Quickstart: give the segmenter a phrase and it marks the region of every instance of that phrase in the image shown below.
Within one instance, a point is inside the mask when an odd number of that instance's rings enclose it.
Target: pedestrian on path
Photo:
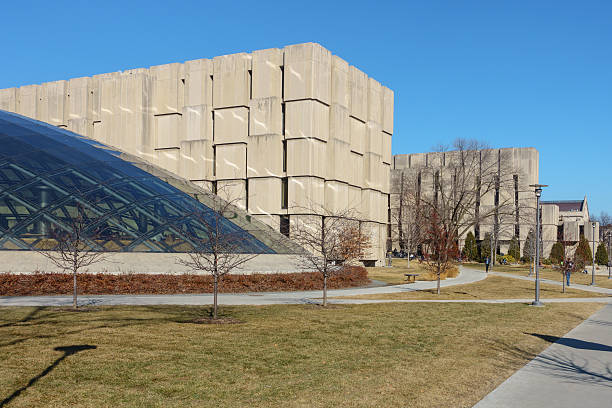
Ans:
[[[566,264],[566,285],[569,286],[570,286],[570,278],[573,266],[573,262],[568,260]]]
[[[488,273],[490,264],[490,259],[488,256],[485,260],[486,273]]]

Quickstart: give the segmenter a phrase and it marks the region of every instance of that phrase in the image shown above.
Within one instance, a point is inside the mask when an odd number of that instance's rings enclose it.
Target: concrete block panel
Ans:
[[[346,182],[352,181],[351,172],[352,171],[351,160],[350,144],[342,140],[336,139],[330,139],[327,143],[326,149],[327,157],[327,164],[326,162],[327,172],[326,180],[336,180]]]
[[[350,115],[364,122],[366,122],[368,118],[368,79],[367,75],[358,69],[350,65],[349,70],[350,101],[349,107]]]
[[[350,157],[349,179],[349,184],[360,188],[364,185],[364,160],[363,155],[352,152],[350,153]]]
[[[350,117],[350,135],[351,151],[362,154],[365,152],[366,130],[366,124],[357,119]]]
[[[281,177],[283,172],[283,137],[279,134],[267,134],[269,135],[250,136],[247,151],[247,177]]]
[[[6,89],[0,89],[0,109],[11,112],[17,112],[17,88],[8,88]]]
[[[365,189],[361,191],[361,196],[362,212],[365,219],[369,220],[378,221],[379,215],[379,210],[380,198],[379,200],[380,192],[369,189]]]
[[[283,51],[279,49],[273,48],[274,49],[257,50],[252,53],[252,99],[276,97],[277,98],[282,98],[282,75],[281,66],[283,66]]]
[[[248,102],[250,98],[250,80],[251,58],[249,54],[242,53],[215,57],[213,60],[213,105],[215,109],[241,106],[248,107]]]
[[[348,110],[350,102],[349,70],[349,65],[347,62],[336,56],[332,56],[332,78],[331,104],[337,104]]]
[[[360,227],[361,233],[369,239],[370,247],[365,251],[364,255],[363,260],[375,260],[384,259],[384,253],[382,258],[379,253],[381,252],[380,235],[380,227],[378,223],[372,222],[361,222]]]
[[[378,123],[382,123],[382,104],[383,98],[382,91],[382,87],[380,83],[372,78],[368,78],[368,110],[367,121],[373,121]]]
[[[292,214],[290,217],[290,237],[296,234],[296,230],[300,230],[305,228],[320,229],[322,224],[322,217],[317,215],[305,215]]]
[[[246,180],[217,180],[217,195],[218,195],[225,200],[231,202],[239,208],[245,210],[246,210]]]
[[[78,134],[89,137],[93,137],[93,123],[91,120],[84,118],[80,119],[69,119],[67,125],[67,129]]]
[[[349,115],[348,109],[342,106],[336,104],[332,104],[329,109],[329,119],[330,125],[329,138],[340,140],[348,144],[351,142],[351,135]]]
[[[213,112],[210,105],[193,105],[193,106],[184,106],[181,111],[182,115],[181,120],[181,140],[200,140],[204,139],[213,141]]]
[[[425,153],[418,153],[414,154],[410,154],[409,157],[409,167],[412,168],[421,168],[426,166],[427,164],[427,154]]]
[[[383,131],[381,135],[382,139],[382,161],[387,164],[392,164],[392,135],[387,133]]]
[[[179,175],[189,180],[204,180],[211,179],[213,174],[213,146],[211,140],[185,140],[180,142],[180,152]]]
[[[410,158],[408,154],[401,154],[397,155],[393,155],[393,169],[401,170],[403,169],[407,169],[409,168]]]
[[[159,149],[162,148],[178,148],[180,145],[180,137],[181,133],[180,129],[181,121],[181,114],[167,114],[169,115],[154,116],[155,130],[155,139],[156,141],[155,148]]]
[[[390,89],[384,86],[382,87],[383,101],[383,112],[382,123],[383,131],[389,134],[393,134],[394,116],[394,92]]]
[[[383,149],[382,148],[383,144],[382,129],[380,124],[376,122],[369,121],[366,125],[365,151],[365,153],[373,153],[382,156]]]
[[[382,184],[381,188],[381,192],[384,193],[389,194],[391,188],[390,184],[391,180],[391,166],[388,164],[383,162],[381,166],[382,175],[381,176]]]
[[[281,202],[282,182],[281,178],[271,178],[250,178],[248,181],[248,211],[252,214],[277,214],[281,213]]]
[[[331,53],[320,45],[313,43],[307,43],[284,47],[284,100],[288,101],[306,99],[315,99],[325,104],[329,105],[331,100]]]
[[[113,127],[113,131],[118,128],[118,135],[108,135],[114,139],[119,139],[118,144],[110,143],[114,146],[117,146],[131,153],[136,154],[156,146],[155,131],[149,127],[152,126],[148,106],[150,106],[150,81],[149,76],[146,72],[132,73],[127,73],[120,76],[120,96],[119,104],[114,107],[116,113],[118,109],[118,114],[115,114],[115,124],[118,115],[119,122],[119,127]],[[178,147],[177,143],[172,147]]]
[[[364,158],[364,176],[363,187],[375,190],[381,190],[382,186],[382,180],[383,176],[381,156],[374,153],[367,153],[363,156]]]
[[[212,106],[213,90],[213,69],[212,60],[206,59],[199,59],[184,62],[184,74],[185,78],[184,91],[184,104],[187,106],[196,106],[203,105]]]
[[[541,204],[542,212],[542,217],[541,221],[542,225],[553,225],[557,226],[559,219],[559,206],[552,204]]]
[[[226,179],[242,179],[246,178],[246,156],[247,144],[229,144],[227,145],[219,145],[215,146],[216,155],[215,164],[215,172],[217,180]]]
[[[249,125],[249,136],[255,136],[271,134],[282,134],[282,112],[281,99],[277,97],[268,97],[264,98],[259,98],[250,100],[249,105],[250,112]]]
[[[325,181],[325,206],[326,210],[333,212],[340,213],[344,212],[350,209],[349,204],[349,199],[348,184],[343,182],[333,181]]]
[[[167,149],[157,150],[155,153],[157,157],[155,164],[175,174],[179,174],[179,170],[180,164],[179,165],[180,155],[180,148],[173,148]]]
[[[316,139],[292,139],[286,140],[287,158],[287,176],[313,176],[325,178],[326,174],[326,164],[327,159],[326,152],[326,143]]]
[[[285,103],[285,139],[306,138],[314,138],[325,141],[329,138],[329,119],[330,115],[328,106],[314,100],[304,100],[300,101],[289,102]]]
[[[93,82],[92,78],[86,77],[69,79],[67,86],[67,116],[68,120],[93,119],[93,108],[92,104],[93,94]]]
[[[290,214],[306,214],[311,213],[318,208],[319,209],[324,206],[324,180],[316,177],[288,177],[288,205]]]
[[[246,143],[248,138],[249,116],[249,110],[244,107],[220,109],[214,111],[214,144],[237,143]]]
[[[192,181],[194,184],[205,190],[209,192],[213,192],[213,182],[204,180],[199,180],[195,181]]]
[[[67,88],[67,81],[56,81],[42,84],[40,89],[39,98],[39,106],[37,119],[51,124],[56,126],[67,124],[65,112]]]
[[[280,217],[279,215],[275,215],[269,214],[262,215],[254,214],[253,218],[264,223],[273,229],[273,230],[278,231],[280,230]]]
[[[173,63],[150,67],[149,71],[152,78],[152,112],[157,115],[161,114],[178,113],[184,104],[184,84],[182,80],[184,77],[184,65],[179,63]]]
[[[440,152],[432,152],[426,154],[426,162],[427,167],[428,167],[436,169],[441,167],[444,166],[444,153]]]
[[[348,187],[348,207],[354,209],[358,215],[361,215],[363,210],[362,205],[361,194],[362,188],[350,185]]]
[[[563,232],[564,234],[563,239],[566,241],[573,241],[578,242],[580,238],[579,230],[580,230],[578,222],[572,221],[564,220],[563,225]]]

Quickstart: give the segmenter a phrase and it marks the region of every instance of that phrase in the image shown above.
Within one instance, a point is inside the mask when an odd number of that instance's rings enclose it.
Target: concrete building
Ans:
[[[394,92],[318,44],[306,43],[291,46],[136,69],[0,90],[0,108],[71,130],[144,159],[213,192],[222,192],[239,198],[239,205],[255,217],[289,236],[291,224],[312,215],[309,209],[321,206],[331,210],[353,208],[361,213],[361,228],[371,236],[372,248],[364,260],[371,264],[384,259],[388,222]]]
[[[440,183],[450,183],[458,170],[460,157],[467,154],[473,158],[473,169],[469,170],[472,178],[483,177],[482,184],[492,183],[496,177],[498,182],[496,187],[491,188],[488,192],[480,194],[473,202],[474,209],[471,215],[491,213],[493,208],[504,206],[503,216],[485,218],[476,223],[471,230],[478,241],[483,240],[486,233],[492,232],[497,222],[498,253],[507,253],[509,242],[514,236],[518,237],[522,250],[528,234],[535,223],[535,191],[528,185],[538,183],[539,153],[535,148],[504,148],[468,151],[461,153],[457,151],[394,155],[393,160],[390,214],[392,231],[397,229],[396,221],[399,204],[399,180],[401,175],[418,180],[418,194],[435,194],[436,185],[435,178]],[[398,248],[397,238],[390,234],[393,247]],[[460,247],[463,247],[464,235],[460,239]]]
[[[590,248],[595,240],[595,249],[599,243],[600,236],[599,229],[599,222],[594,222],[595,226],[595,234],[593,234],[593,223],[590,218],[586,196],[581,200],[553,201],[542,201],[542,241],[544,257],[549,257],[553,245],[557,242],[563,242],[569,248],[567,256],[572,256],[582,235],[589,241]]]

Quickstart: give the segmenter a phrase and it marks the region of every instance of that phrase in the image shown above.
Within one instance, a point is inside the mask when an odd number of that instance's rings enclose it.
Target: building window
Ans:
[[[287,141],[285,140],[282,141],[282,146],[283,150],[282,152],[283,156],[282,161],[282,171],[285,172],[287,171]]]
[[[290,216],[288,215],[281,215],[280,218],[280,233],[284,235],[289,238],[290,234]]]
[[[281,208],[283,209],[287,209],[288,207],[288,180],[285,176],[285,178],[282,178],[281,189]]]

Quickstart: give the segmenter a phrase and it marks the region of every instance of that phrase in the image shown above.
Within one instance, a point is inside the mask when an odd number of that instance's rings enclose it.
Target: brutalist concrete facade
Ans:
[[[384,257],[387,235],[394,92],[316,43],[305,43],[278,49],[269,49],[124,71],[0,90],[0,108],[63,127],[131,153],[213,191],[230,191],[247,211],[276,229],[287,232],[291,224],[311,215],[306,208],[322,206],[332,210],[355,208],[363,215],[362,229],[371,235],[373,246],[366,259],[380,262]]]
[[[543,256],[549,257],[553,245],[557,242],[563,242],[566,248],[566,255],[572,258],[582,235],[586,238],[591,249],[595,241],[595,249],[598,246],[600,237],[599,228],[599,222],[595,222],[595,231],[593,231],[593,225],[589,213],[586,195],[582,200],[548,201],[542,201],[542,234]]]
[[[538,183],[539,161],[539,152],[533,148],[503,148],[475,151],[483,167],[496,168],[498,173],[501,178],[508,181],[499,191],[494,191],[482,196],[478,203],[481,213],[488,211],[495,206],[496,196],[498,201],[509,203],[510,207],[515,207],[512,214],[505,217],[505,221],[501,221],[498,228],[500,252],[507,253],[509,241],[516,235],[519,239],[522,252],[529,231],[534,228],[536,203],[534,189],[528,185]],[[451,169],[456,166],[457,151],[393,155],[393,162],[390,205],[391,221],[391,231],[397,230],[397,226],[394,222],[399,204],[398,195],[399,191],[398,182],[399,178],[402,173],[410,177],[422,176],[420,194],[434,194],[434,183],[432,176],[438,173],[440,177],[440,182],[450,182],[451,175],[445,173],[445,169]],[[471,229],[478,241],[484,239],[485,234],[492,231],[494,224],[493,220],[489,218]],[[393,247],[400,249],[396,238],[392,243]],[[465,237],[461,237],[460,242],[461,248]],[[510,174],[499,174],[499,172],[504,172]],[[493,163],[483,163],[489,160]],[[489,177],[494,175],[490,172]]]

